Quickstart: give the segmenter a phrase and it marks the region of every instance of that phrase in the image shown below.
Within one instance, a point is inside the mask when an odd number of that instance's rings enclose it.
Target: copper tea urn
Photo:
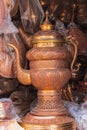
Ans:
[[[18,79],[22,84],[26,85],[31,84],[37,88],[38,90],[38,97],[36,106],[23,118],[23,122],[22,125],[25,129],[26,130],[75,130],[74,123],[74,119],[68,116],[68,112],[67,111],[62,104],[61,97],[61,90],[71,77],[71,72],[70,68],[71,56],[70,52],[67,49],[65,45],[65,41],[61,35],[56,31],[53,30],[53,26],[49,22],[47,17],[45,21],[41,26],[41,30],[32,36],[31,43],[33,45],[32,49],[29,50],[26,55],[27,58],[30,62],[29,66],[31,70],[25,70],[21,67],[20,62],[20,53],[14,45],[8,45],[12,47],[13,47],[16,53],[17,65],[17,75]]]

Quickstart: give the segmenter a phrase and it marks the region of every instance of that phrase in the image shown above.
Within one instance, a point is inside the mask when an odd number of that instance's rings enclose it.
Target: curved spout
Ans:
[[[15,51],[16,53],[16,57],[17,63],[16,61],[17,65],[17,77],[20,82],[25,85],[27,85],[31,84],[30,71],[28,70],[26,70],[21,67],[20,60],[20,55],[17,48],[15,48],[17,47],[12,44],[8,44],[8,46],[12,47]]]

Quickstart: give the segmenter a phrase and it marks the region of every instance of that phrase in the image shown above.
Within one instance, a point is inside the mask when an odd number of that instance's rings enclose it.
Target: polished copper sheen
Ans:
[[[36,106],[32,109],[30,113],[27,114],[23,120],[22,126],[27,130],[73,130],[75,129],[74,125],[74,121],[70,116],[69,118],[68,113],[67,111],[62,104],[61,99],[61,90],[63,87],[69,80],[71,76],[71,72],[69,68],[71,60],[71,56],[69,52],[65,46],[64,45],[65,42],[62,36],[57,32],[53,30],[53,25],[50,24],[46,17],[46,20],[42,26],[41,24],[41,31],[37,32],[33,37],[31,41],[32,45],[33,43],[33,47],[32,49],[28,51],[26,56],[27,58],[30,62],[30,70],[25,70],[21,67],[20,63],[20,59],[19,57],[20,53],[14,45],[9,45],[14,48],[16,52],[17,66],[17,76],[19,80],[21,83],[26,85],[31,84],[37,88],[38,90],[38,100]]]

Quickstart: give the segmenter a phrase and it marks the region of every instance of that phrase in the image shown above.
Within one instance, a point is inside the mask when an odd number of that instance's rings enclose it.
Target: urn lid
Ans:
[[[63,42],[64,44],[65,40],[64,39],[59,32],[54,30],[54,25],[51,24],[48,19],[48,12],[46,12],[46,18],[43,24],[40,26],[41,30],[34,34],[31,40],[32,44],[37,47],[38,45],[38,47],[41,46],[49,46],[62,45]]]

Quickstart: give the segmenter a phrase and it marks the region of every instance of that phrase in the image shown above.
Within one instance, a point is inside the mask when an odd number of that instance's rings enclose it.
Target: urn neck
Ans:
[[[40,26],[41,30],[33,35],[32,39],[31,40],[32,45],[33,43],[33,47],[51,47],[58,46],[62,45],[65,41],[63,37],[61,36],[59,32],[54,30],[54,25],[51,24],[48,19],[48,11],[46,14],[46,18],[42,25]]]

